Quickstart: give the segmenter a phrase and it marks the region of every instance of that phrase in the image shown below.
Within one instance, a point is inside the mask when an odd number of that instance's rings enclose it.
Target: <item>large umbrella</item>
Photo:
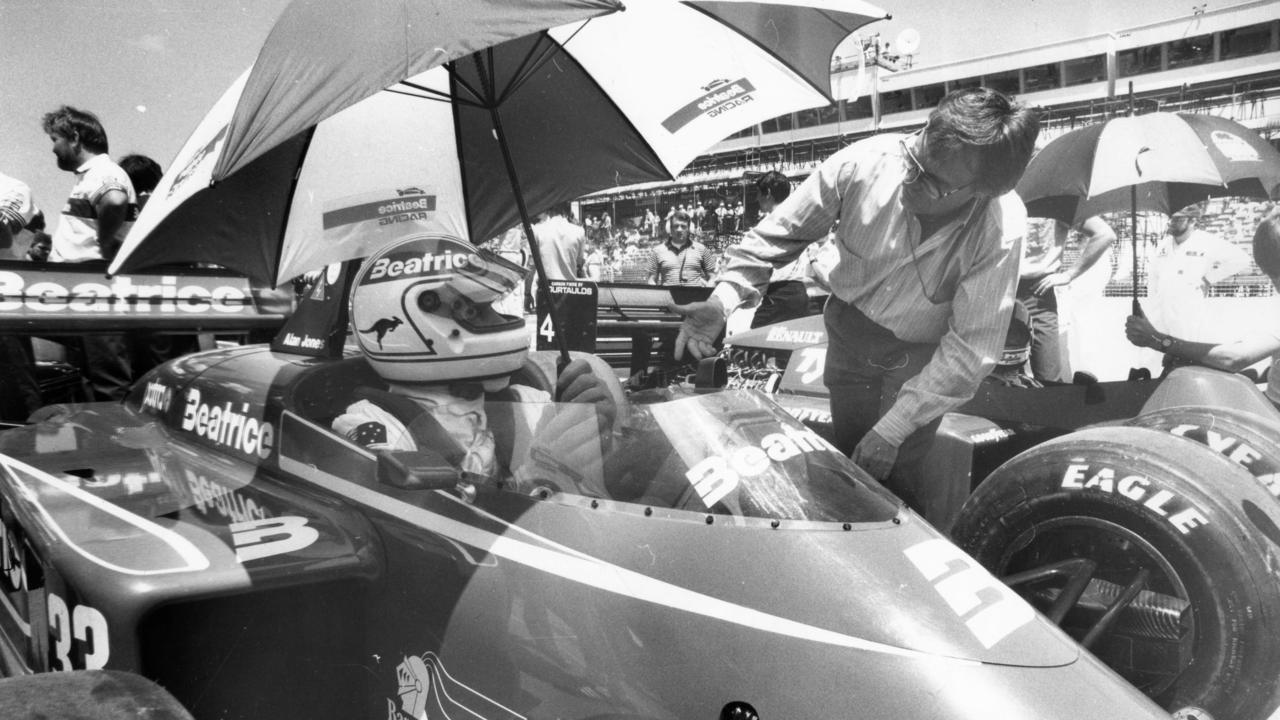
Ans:
[[[110,268],[113,274],[167,262],[213,262],[274,283],[332,262],[361,257],[410,230],[435,229],[481,242],[522,221],[529,233],[528,213],[605,187],[672,178],[705,148],[743,128],[785,113],[833,102],[829,61],[839,41],[885,12],[855,0],[637,0],[624,11],[528,34],[461,56],[443,39],[412,39],[411,62],[391,63],[377,53],[345,52],[355,39],[375,46],[391,36],[403,51],[397,23],[377,28],[377,38],[357,19],[319,11],[330,4],[295,0],[276,25],[252,70],[224,95],[178,154]],[[471,14],[475,2],[438,2],[437,12]]]
[[[1158,112],[1117,118],[1073,131],[1051,140],[1033,159],[1017,188],[1030,216],[1054,218],[1073,225],[1100,213],[1130,211],[1133,246],[1133,281],[1134,313],[1140,312],[1137,297],[1137,213],[1144,210],[1170,214],[1207,198],[1234,196],[1263,199],[1280,197],[1280,153],[1253,131],[1229,119],[1209,115]]]

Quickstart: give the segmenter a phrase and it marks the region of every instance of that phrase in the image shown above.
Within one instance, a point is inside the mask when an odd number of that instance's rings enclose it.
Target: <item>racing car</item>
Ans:
[[[348,346],[319,352],[288,323],[280,333],[296,342],[217,349],[170,361],[141,378],[124,402],[50,407],[28,425],[0,433],[0,605],[0,694],[58,671],[73,679],[105,672],[148,680],[196,718],[722,718],[738,720],[781,718],[1167,718],[1167,714],[807,427],[757,390],[670,386],[626,390],[606,363],[586,356],[616,402],[606,417],[590,405],[556,402],[486,403],[500,453],[512,471],[508,482],[475,482],[437,445],[414,451],[371,450],[330,427],[353,399],[386,388],[365,355]],[[554,394],[558,357],[532,351],[512,381]],[[91,714],[103,684],[92,680],[63,687],[82,694],[81,712]],[[1241,535],[1264,563],[1275,558],[1273,547]],[[1261,491],[1248,484],[1239,493],[1263,500]],[[155,693],[137,693],[140,713]]]
[[[1018,372],[1029,351],[1029,334],[1018,335],[1016,317],[1004,357],[971,401],[944,417],[927,459],[926,491],[921,493],[922,514],[954,542],[1136,686],[1181,718],[1268,718],[1280,702],[1280,651],[1275,640],[1280,619],[1280,585],[1275,574],[1280,461],[1280,415],[1250,378],[1201,367],[1177,368],[1162,378],[1099,382],[1082,372],[1070,384],[1039,384]],[[730,335],[707,385],[760,390],[816,432],[830,438],[831,417],[823,375],[827,338],[820,314]]]

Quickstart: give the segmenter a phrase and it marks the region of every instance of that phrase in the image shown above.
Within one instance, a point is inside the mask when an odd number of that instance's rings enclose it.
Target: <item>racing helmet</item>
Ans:
[[[411,236],[380,251],[365,261],[357,277],[350,301],[351,323],[359,346],[374,370],[389,382],[432,383],[493,377],[519,370],[528,352],[529,340],[523,318],[499,314],[491,303],[523,284],[524,268],[452,236],[429,234]]]

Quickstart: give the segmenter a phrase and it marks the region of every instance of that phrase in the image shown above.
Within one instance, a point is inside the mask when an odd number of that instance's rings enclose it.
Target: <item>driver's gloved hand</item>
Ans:
[[[607,385],[605,379],[598,376],[592,366],[587,360],[580,358],[570,362],[561,373],[557,381],[556,394],[559,401],[569,403],[595,403],[602,430],[610,428],[615,420],[618,411],[614,397]]]

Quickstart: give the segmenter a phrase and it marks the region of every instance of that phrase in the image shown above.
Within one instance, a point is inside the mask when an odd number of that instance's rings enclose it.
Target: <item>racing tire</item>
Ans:
[[[1182,406],[1162,409],[1140,415],[1128,421],[1127,425],[1159,430],[1206,445],[1249,472],[1264,490],[1274,498],[1280,498],[1280,422],[1256,414],[1223,407],[1195,406]],[[1280,536],[1270,538],[1280,544]]]
[[[1242,468],[1208,448],[1161,431],[1138,427],[1103,427],[1080,430],[1031,448],[998,467],[967,500],[951,533],[954,541],[1128,680],[1180,718],[1250,720],[1264,718],[1275,707],[1280,675],[1280,585],[1270,571],[1280,560],[1276,546],[1255,530],[1258,516],[1274,517],[1277,504]],[[1065,567],[1075,568],[1077,577],[1050,574]]]
[[[191,716],[174,697],[158,684],[139,675],[121,671],[92,670],[84,671],[33,674],[0,679],[0,716],[10,720],[47,720],[51,718],[76,718],[82,720],[135,720],[140,717],[155,720],[193,720]]]

